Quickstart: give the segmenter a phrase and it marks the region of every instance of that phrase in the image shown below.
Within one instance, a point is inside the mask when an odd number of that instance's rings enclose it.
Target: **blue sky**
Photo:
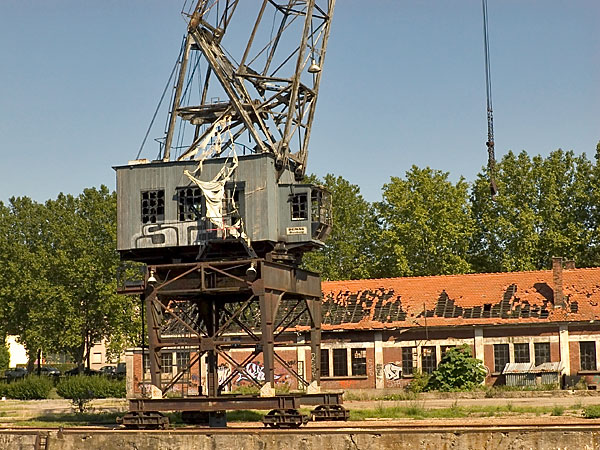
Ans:
[[[183,0],[104,0],[96,2],[76,0],[1,0],[0,5],[0,157],[0,200],[26,195],[41,202],[62,192],[78,194],[83,188],[105,184],[114,190],[114,165],[124,164],[136,155],[180,47],[185,25],[180,15]],[[335,173],[358,185],[368,201],[379,201],[382,186],[393,176],[402,176],[413,164],[448,171],[454,181],[461,175],[471,182],[486,162],[486,128],[481,6],[480,0],[338,0],[311,141],[308,171],[321,175]],[[488,0],[496,146],[497,157],[511,150],[545,155],[558,147],[592,156],[600,135],[600,32],[600,3],[596,0]],[[151,142],[142,155],[153,159],[159,148]]]

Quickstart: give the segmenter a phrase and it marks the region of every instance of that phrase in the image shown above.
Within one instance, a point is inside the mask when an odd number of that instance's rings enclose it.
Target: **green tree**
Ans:
[[[303,261],[305,268],[321,273],[323,279],[331,280],[368,278],[372,273],[375,258],[373,246],[374,239],[378,232],[377,221],[372,206],[361,196],[359,187],[350,183],[342,177],[327,173],[323,181],[314,176],[309,177],[306,181],[316,184],[322,184],[328,189],[332,196],[332,214],[333,224],[331,233],[324,248],[305,255]]]
[[[68,352],[81,367],[87,359],[92,344],[108,338],[113,345],[122,345],[128,336],[134,335],[138,329],[137,300],[116,295],[116,273],[120,263],[116,248],[116,196],[103,186],[99,189],[87,189],[77,197],[62,194],[40,206],[27,198],[11,199],[10,209],[12,217],[10,245],[8,251],[10,272],[6,275],[9,287],[2,295],[2,301],[11,319],[10,332],[19,335],[30,355],[39,349],[49,352]]]
[[[8,346],[5,343],[4,339],[0,339],[1,340],[0,345],[0,370],[3,370],[8,368],[10,363],[10,354]]]
[[[392,177],[390,183],[383,185],[383,201],[376,205],[383,224],[383,229],[379,237],[378,246],[379,264],[377,273],[381,276],[399,276],[453,274],[469,272],[471,268],[467,260],[470,238],[473,231],[473,226],[468,199],[468,183],[462,178],[455,184],[448,180],[449,173],[429,168],[422,169],[414,166],[406,174],[405,179]]]
[[[427,386],[427,390],[451,391],[468,390],[472,390],[481,384],[485,378],[486,371],[482,361],[473,357],[471,348],[467,343],[461,346],[448,349],[444,355],[437,369],[432,373]]]
[[[597,224],[593,217],[595,188],[593,173],[595,169],[585,155],[577,157],[571,152],[564,152],[560,149],[553,152],[546,158],[536,156],[532,158],[524,151],[517,155],[511,152],[505,155],[497,166],[496,179],[500,191],[493,201],[489,194],[487,172],[480,173],[473,186],[471,197],[473,215],[476,225],[471,244],[471,262],[475,271],[484,272],[547,269],[552,256],[575,257],[581,265],[594,265],[594,251],[597,247],[592,244],[597,235]]]

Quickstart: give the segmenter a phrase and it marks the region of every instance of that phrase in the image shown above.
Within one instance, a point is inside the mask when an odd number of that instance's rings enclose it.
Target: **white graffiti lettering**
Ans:
[[[386,379],[389,380],[398,380],[401,378],[402,372],[402,366],[395,363],[387,363],[384,367],[384,374]]]

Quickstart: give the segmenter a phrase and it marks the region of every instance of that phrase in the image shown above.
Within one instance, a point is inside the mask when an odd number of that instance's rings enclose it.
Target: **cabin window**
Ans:
[[[188,351],[178,351],[180,352],[176,352],[176,358],[177,372],[181,372],[185,370],[188,366],[190,362],[190,352]]]
[[[581,370],[586,371],[597,371],[596,358],[596,346],[594,341],[590,341],[588,342],[580,342],[580,366]]]
[[[510,362],[509,353],[509,344],[494,344],[493,348],[494,350],[494,372],[501,373],[506,365],[506,364]]]
[[[299,194],[295,194],[291,196],[291,216],[292,220],[308,220],[308,195],[305,193],[301,193]]]
[[[143,224],[147,224],[164,222],[165,214],[165,195],[164,190],[150,190],[141,192],[141,218]]]
[[[528,343],[515,343],[514,346],[514,363],[530,363],[530,351]]]
[[[177,188],[178,216],[180,222],[187,221],[198,221],[202,216],[202,192],[200,188],[186,187],[186,188]]]

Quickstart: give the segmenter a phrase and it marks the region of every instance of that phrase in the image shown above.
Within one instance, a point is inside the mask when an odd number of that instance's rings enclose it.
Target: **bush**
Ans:
[[[124,380],[115,380],[100,376],[92,376],[78,375],[66,378],[60,381],[57,387],[57,393],[62,397],[71,400],[74,406],[78,408],[80,412],[84,412],[92,399],[100,398],[119,397],[124,397],[126,389]]]
[[[429,382],[430,378],[429,374],[417,371],[413,374],[413,378],[409,384],[407,385],[406,390],[414,394],[419,393],[424,391]]]
[[[470,390],[479,387],[485,378],[486,372],[482,361],[473,357],[471,348],[467,343],[461,346],[453,348],[447,350],[438,367],[432,374],[426,389],[429,390],[449,391]]]
[[[41,399],[46,399],[53,387],[53,381],[47,377],[29,376],[11,383],[7,385],[7,397],[14,399],[24,400]]]
[[[0,382],[0,398],[9,396],[8,395],[8,384],[4,382]]]
[[[600,405],[591,405],[584,408],[584,417],[586,418],[593,419],[600,418]]]

